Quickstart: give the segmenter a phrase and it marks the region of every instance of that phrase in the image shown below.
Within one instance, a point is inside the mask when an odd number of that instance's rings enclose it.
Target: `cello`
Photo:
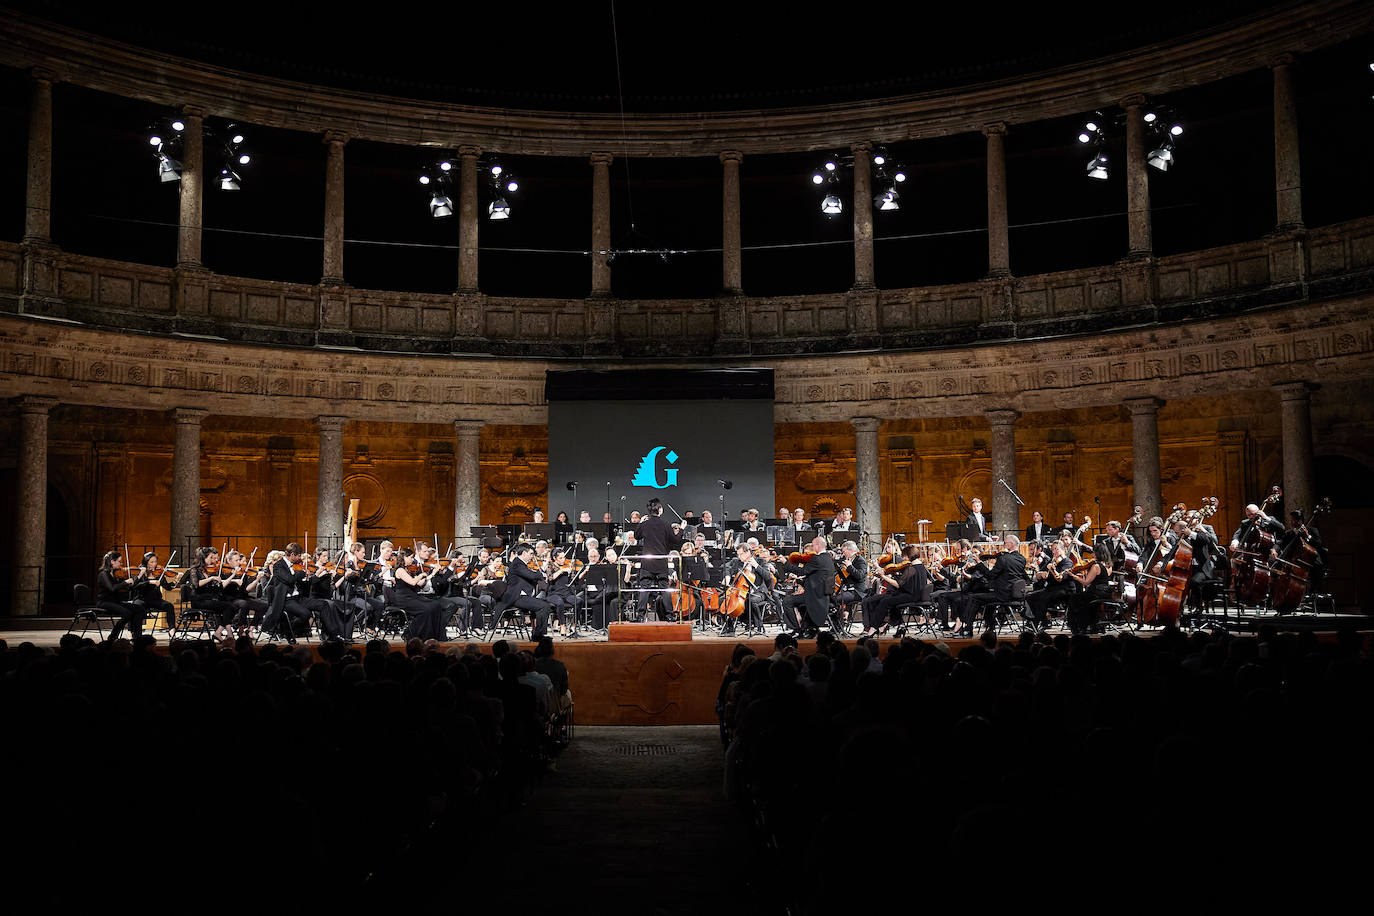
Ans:
[[[1274,545],[1274,537],[1270,532],[1263,530],[1257,518],[1239,548],[1233,553],[1231,566],[1233,579],[1233,589],[1236,596],[1242,603],[1260,605],[1267,596],[1271,585],[1272,568],[1268,560]],[[1276,485],[1259,507],[1261,513],[1282,496],[1282,489]]]
[[[1275,569],[1272,596],[1272,608],[1279,613],[1286,613],[1297,609],[1306,595],[1312,568],[1320,562],[1320,553],[1312,546],[1305,522],[1296,529],[1295,537],[1284,547],[1283,555],[1274,560]],[[1331,509],[1331,501],[1328,497],[1323,499],[1307,521],[1310,522]]]

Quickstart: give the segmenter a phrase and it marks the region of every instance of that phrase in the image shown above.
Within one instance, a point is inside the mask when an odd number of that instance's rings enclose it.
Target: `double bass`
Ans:
[[[1275,559],[1272,594],[1272,608],[1279,613],[1291,612],[1298,608],[1306,594],[1312,568],[1320,562],[1320,554],[1312,544],[1304,522],[1298,527],[1296,535],[1285,547],[1282,555]],[[1331,509],[1331,501],[1328,497],[1323,499],[1306,522],[1310,522]]]
[[[1275,542],[1273,534],[1262,529],[1257,519],[1247,534],[1244,543],[1233,552],[1231,560],[1233,587],[1237,599],[1247,604],[1261,604],[1269,594],[1272,570],[1269,558]],[[1262,514],[1271,503],[1281,498],[1282,490],[1276,484],[1259,507]]]

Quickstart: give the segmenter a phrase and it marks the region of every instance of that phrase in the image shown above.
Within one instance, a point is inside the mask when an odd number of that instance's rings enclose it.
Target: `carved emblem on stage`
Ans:
[[[624,711],[635,710],[650,716],[660,715],[675,705],[681,707],[684,684],[682,677],[687,669],[673,657],[663,653],[655,653],[643,659],[628,663],[616,691],[614,701],[617,707],[626,707]]]

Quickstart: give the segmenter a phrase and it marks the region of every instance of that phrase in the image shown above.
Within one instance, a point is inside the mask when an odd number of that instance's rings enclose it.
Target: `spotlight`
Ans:
[[[244,141],[244,136],[240,134],[235,134],[232,138],[232,142],[237,145],[238,144],[242,144]]]
[[[824,166],[825,170],[833,173],[836,169],[836,163],[833,161],[827,161]]]
[[[512,192],[516,192],[519,188],[518,182],[514,180],[510,180],[506,186],[507,191]]]
[[[881,210],[887,211],[899,209],[898,195],[896,191],[892,189],[887,189],[877,195],[874,200],[875,205]]]
[[[907,177],[904,172],[900,170],[895,173],[893,177],[896,182],[904,182]]]
[[[1153,112],[1148,112],[1143,116],[1143,120],[1147,123],[1154,123],[1157,117],[1157,115]]]
[[[1183,127],[1178,124],[1174,124],[1170,129],[1170,134],[1174,136],[1180,136],[1183,132]]]
[[[1091,133],[1095,133],[1099,130],[1098,125],[1094,122],[1089,121],[1085,125],[1085,130]]]
[[[510,218],[510,206],[504,198],[498,198],[489,205],[488,210],[489,218],[493,220],[502,220]]]
[[[244,165],[248,164],[252,160],[248,154],[243,154],[238,157],[239,164]]]
[[[440,218],[451,216],[453,212],[453,205],[451,199],[446,196],[435,195],[430,202],[431,217]]]
[[[1167,171],[1173,162],[1173,157],[1170,149],[1167,145],[1150,152],[1147,158],[1147,164],[1156,168],[1162,171]]]
[[[823,184],[825,180],[825,176],[822,173],[818,172],[812,175],[812,180],[814,184],[819,185]]]
[[[161,146],[162,142],[162,137],[154,135],[149,138],[149,144],[156,147]]]
[[[184,131],[185,127],[184,122],[176,120],[171,122],[171,126],[174,131],[180,132]]]
[[[827,215],[837,215],[841,213],[843,209],[843,205],[838,196],[831,194],[825,197],[821,205],[821,211]]]
[[[874,164],[882,166],[886,162],[886,158],[880,153],[874,155],[873,160]]]
[[[1085,171],[1089,178],[1104,180],[1108,178],[1107,158],[1104,154],[1096,156],[1087,163]]]
[[[180,180],[182,166],[180,162],[165,156],[161,156],[159,162],[159,174],[161,182],[172,182]]]
[[[423,185],[428,185],[431,180],[428,175],[420,175],[419,182]]]
[[[1080,143],[1084,143],[1085,144],[1091,142],[1092,138],[1091,135],[1085,132],[1079,134],[1078,138]]]
[[[444,161],[439,164],[440,169],[446,172],[450,171],[452,167],[451,162],[447,161]]]
[[[499,164],[493,164],[490,170],[492,175],[499,177],[502,173],[503,169]]]
[[[221,169],[220,180],[220,190],[236,191],[241,189],[239,182],[239,176],[228,168]]]

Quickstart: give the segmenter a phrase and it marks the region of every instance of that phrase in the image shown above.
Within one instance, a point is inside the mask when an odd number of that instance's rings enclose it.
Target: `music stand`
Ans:
[[[582,603],[590,609],[589,598],[594,597],[602,603],[602,624],[606,623],[606,615],[608,595],[612,581],[619,571],[619,567],[608,564],[598,564],[585,569],[582,579],[583,591]],[[589,625],[589,629],[598,629]]]
[[[470,531],[470,536],[477,539],[480,545],[490,550],[499,550],[504,546],[496,526],[471,526]]]
[[[556,533],[556,523],[528,523],[523,526],[523,531],[525,535],[525,539],[532,542],[536,540],[543,540],[553,543]]]

